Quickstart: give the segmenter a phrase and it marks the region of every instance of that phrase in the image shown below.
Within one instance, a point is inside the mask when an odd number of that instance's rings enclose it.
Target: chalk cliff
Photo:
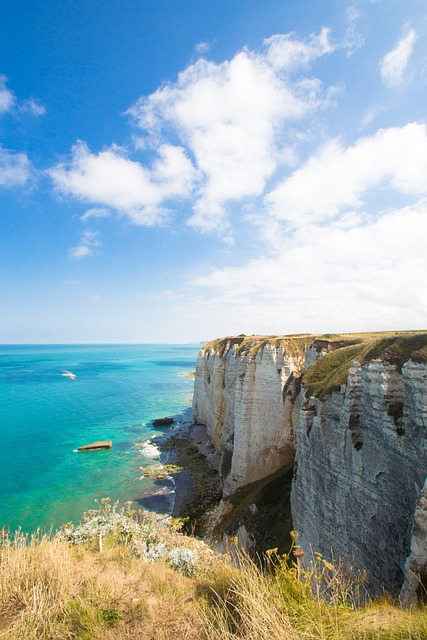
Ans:
[[[258,493],[274,480],[277,484],[287,471],[294,468],[290,498],[293,526],[300,533],[299,542],[307,560],[313,551],[319,551],[328,559],[338,559],[367,573],[367,584],[372,595],[386,590],[397,596],[405,580],[405,598],[408,603],[414,599],[419,583],[411,577],[411,570],[424,578],[427,562],[426,526],[420,535],[421,512],[414,518],[416,506],[426,499],[422,491],[427,475],[427,332],[398,334],[358,334],[342,336],[250,337],[243,336],[213,341],[201,350],[197,365],[193,406],[195,421],[206,424],[215,447],[222,455],[221,473],[223,485],[223,496],[216,523],[218,530],[236,529],[242,522],[246,507],[254,510]]]

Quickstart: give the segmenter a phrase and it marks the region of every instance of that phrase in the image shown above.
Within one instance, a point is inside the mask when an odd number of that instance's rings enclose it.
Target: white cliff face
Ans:
[[[420,494],[415,511],[414,520],[412,531],[411,547],[410,554],[406,561],[404,570],[405,578],[401,594],[402,603],[406,606],[416,605],[419,594],[425,597],[425,592],[427,585],[427,479]]]
[[[426,365],[407,362],[400,374],[395,365],[373,361],[363,366],[355,362],[350,369],[347,385],[321,399],[313,398],[305,401],[304,392],[298,400],[301,418],[297,424],[295,471],[291,499],[294,529],[299,530],[301,547],[308,557],[315,549],[330,558],[334,557],[367,573],[367,585],[371,594],[381,593],[385,584],[388,591],[397,596],[402,584],[405,560],[410,550],[410,534],[416,500],[427,474]]]
[[[279,469],[292,465],[294,453],[293,430],[290,407],[285,401],[287,391],[292,394],[292,389],[285,389],[286,385],[302,368],[301,358],[288,356],[283,348],[267,344],[254,357],[247,351],[238,356],[234,347],[222,356],[214,350],[202,351],[199,356],[196,372],[193,411],[196,421],[206,424],[215,448],[223,454],[221,471],[224,481],[224,497],[229,496],[239,488],[269,476]]]
[[[219,511],[219,519],[226,520],[247,487],[295,464],[291,498],[293,526],[300,534],[299,543],[307,559],[314,550],[367,573],[370,594],[380,593],[385,589],[397,596],[406,575],[405,597],[408,603],[415,592],[411,572],[425,577],[427,572],[427,521],[423,510],[418,509],[414,525],[414,515],[417,499],[427,501],[427,490],[421,493],[427,474],[427,363],[409,360],[401,367],[379,359],[362,364],[356,361],[351,364],[346,384],[319,397],[309,397],[299,377],[303,371],[328,351],[322,341],[312,340],[302,357],[280,345],[264,344],[254,356],[247,350],[239,354],[236,346],[226,349],[222,354],[214,348],[201,351],[197,366],[193,407],[196,421],[207,424],[214,446],[222,453],[223,501]]]

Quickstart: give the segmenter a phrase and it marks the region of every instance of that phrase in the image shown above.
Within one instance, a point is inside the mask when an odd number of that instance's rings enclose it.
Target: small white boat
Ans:
[[[76,380],[76,375],[73,373],[69,371],[65,370],[63,370],[62,376],[67,377],[71,380]]]

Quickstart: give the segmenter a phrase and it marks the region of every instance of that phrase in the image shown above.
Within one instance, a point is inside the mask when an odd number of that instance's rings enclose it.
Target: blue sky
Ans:
[[[135,342],[197,342],[235,333],[264,334],[425,328],[427,311],[426,267],[427,208],[427,8],[424,0],[280,0],[107,0],[25,1],[0,5],[0,343]]]

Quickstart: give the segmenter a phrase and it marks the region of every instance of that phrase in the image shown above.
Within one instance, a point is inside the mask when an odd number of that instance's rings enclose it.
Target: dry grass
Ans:
[[[267,570],[262,570],[245,557],[240,559],[239,568],[232,567],[226,559],[207,553],[197,575],[190,578],[177,573],[162,562],[150,563],[138,558],[124,545],[105,538],[102,553],[86,545],[72,546],[55,538],[35,537],[29,540],[20,534],[13,539],[5,539],[0,552],[0,639],[11,640],[63,640],[67,639],[98,640],[389,640],[422,640],[427,638],[427,609],[404,610],[388,601],[367,604],[359,609],[354,608],[351,585],[343,582],[336,571],[322,561],[311,573],[305,573],[275,555]],[[327,604],[324,598],[325,591],[331,596]],[[318,590],[317,594],[310,588],[314,583]]]
[[[19,535],[13,540],[6,541],[1,551],[0,602],[0,639],[16,640],[59,640],[71,638],[87,639],[136,638],[143,640],[200,639],[202,632],[202,625],[194,603],[202,597],[204,581],[186,578],[162,563],[149,563],[136,558],[127,547],[104,540],[102,555],[84,546],[70,546],[65,542],[45,537],[28,540]]]
[[[427,611],[425,607],[411,610],[406,610],[386,600],[356,608],[354,596],[360,597],[359,585],[354,590],[349,582],[342,579],[341,573],[327,563],[314,565],[306,572],[299,571],[296,566],[289,566],[287,557],[284,561],[276,561],[273,571],[262,571],[249,560],[244,559],[238,572],[224,596],[218,599],[217,606],[211,607],[204,612],[206,637],[210,640],[425,640],[427,636]],[[326,591],[330,597],[325,601]]]

